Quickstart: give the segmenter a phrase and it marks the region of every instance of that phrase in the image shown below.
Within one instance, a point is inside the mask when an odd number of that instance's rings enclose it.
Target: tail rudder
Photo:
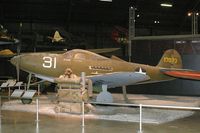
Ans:
[[[173,49],[168,49],[170,50],[165,51],[157,66],[159,67],[166,68],[178,68],[178,69],[182,68],[182,60],[180,55],[177,51]]]

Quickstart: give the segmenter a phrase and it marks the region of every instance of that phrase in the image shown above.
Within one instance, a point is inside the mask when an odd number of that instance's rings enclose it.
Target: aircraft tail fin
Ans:
[[[180,55],[177,51],[173,49],[168,49],[170,50],[165,51],[161,59],[160,60],[160,61],[157,66],[159,67],[166,68],[175,68],[179,69],[182,68],[182,60]]]

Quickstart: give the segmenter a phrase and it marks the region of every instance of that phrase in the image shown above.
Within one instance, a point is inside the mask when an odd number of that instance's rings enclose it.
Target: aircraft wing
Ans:
[[[36,77],[40,79],[54,83],[54,81],[55,77],[48,77],[43,75],[35,74],[34,73],[35,77]]]
[[[4,42],[0,41],[0,45],[14,44],[12,43],[14,42]]]
[[[104,84],[108,85],[108,88],[120,87],[126,85],[132,85],[141,82],[149,80],[150,78],[146,73],[140,72],[118,72],[114,73],[111,73],[99,75],[87,76],[87,78],[91,79],[93,81],[93,85],[100,85]],[[43,75],[35,74],[35,77],[54,83],[54,81],[55,77],[48,77]]]
[[[101,49],[87,49],[87,50],[98,54],[103,53],[107,53],[119,50],[121,48],[105,48]]]
[[[92,80],[94,85],[100,85],[104,84],[108,85],[108,89],[109,88],[119,87],[127,85],[131,85],[141,82],[149,80],[150,78],[146,73],[140,72],[117,72],[115,73],[111,73],[99,75],[89,76],[87,77],[90,78]]]
[[[101,49],[87,49],[88,51],[93,52],[99,54],[103,53],[107,53],[119,50],[121,48],[103,48]],[[42,53],[49,53],[62,54],[66,52],[68,50],[66,49],[62,50],[64,51],[47,51]]]
[[[6,49],[5,50],[1,50],[0,53],[0,57],[12,57],[16,55],[16,54],[11,51],[12,50]]]
[[[1,40],[0,38],[0,45],[6,45],[11,44],[15,44],[19,43],[19,40],[18,39],[8,40],[9,41]]]
[[[161,69],[161,72],[169,76],[171,76],[177,78],[189,79],[194,80],[200,80],[200,71],[189,70],[187,69]]]

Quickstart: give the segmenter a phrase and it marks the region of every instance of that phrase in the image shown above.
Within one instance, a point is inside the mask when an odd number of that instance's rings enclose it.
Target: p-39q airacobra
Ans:
[[[93,52],[79,49],[75,49],[66,52],[62,54],[46,53],[32,53],[19,55],[12,58],[11,61],[12,64],[19,67],[20,69],[33,74],[37,77],[54,83],[54,79],[58,77],[64,73],[67,68],[69,68],[72,70],[73,74],[80,75],[81,72],[86,72],[86,78],[91,79],[94,85],[97,84],[106,84],[110,88],[138,84],[143,84],[157,82],[167,81],[172,80],[176,78],[183,78],[195,80],[200,80],[200,72],[195,71],[186,69],[182,69],[182,62],[180,54],[176,50],[172,49],[165,51],[157,66],[152,66],[141,64],[127,62],[115,56],[108,58],[100,55]]]

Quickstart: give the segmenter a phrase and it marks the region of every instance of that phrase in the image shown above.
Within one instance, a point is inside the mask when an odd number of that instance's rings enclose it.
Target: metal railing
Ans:
[[[142,127],[143,121],[143,115],[142,117],[143,112],[143,108],[152,108],[165,109],[169,109],[186,110],[194,110],[192,111],[196,110],[199,111],[200,109],[199,107],[192,107],[176,106],[169,106],[153,105],[137,104],[128,104],[122,103],[124,104],[118,103],[105,103],[93,102],[89,102],[90,104],[97,105],[115,106],[126,107],[139,107],[139,114],[140,112],[139,119],[139,130],[136,132],[141,133],[143,133]],[[39,133],[39,100],[37,96],[36,98],[34,98],[36,101],[36,121],[35,119],[36,123],[36,133]],[[86,103],[82,102],[82,113],[81,118],[82,116],[81,123],[82,129],[82,133],[84,133],[85,129],[84,130],[85,126],[85,122],[84,105],[88,103]],[[0,133],[1,133],[1,105],[0,107]],[[0,106],[1,104],[1,96],[0,98]]]
[[[33,99],[37,100],[36,101],[36,121],[35,119],[36,125],[36,133],[39,133],[39,98],[37,97]],[[2,129],[1,125],[2,127],[2,121],[1,123],[2,119],[2,115],[1,113],[2,107],[2,101],[1,100],[2,100],[2,96],[0,96],[0,129],[0,133],[2,133]],[[3,98],[7,98],[9,96],[4,96]],[[20,99],[22,98],[18,98],[16,99]]]
[[[192,107],[176,106],[169,106],[153,105],[137,104],[128,104],[122,103],[124,104],[118,103],[104,103],[94,102],[90,102],[90,104],[99,105],[106,105],[113,106],[128,107],[139,107],[140,111],[139,120],[139,129],[138,133],[143,133],[142,126],[142,118],[143,110],[141,109],[146,108],[154,108],[167,109],[171,109],[186,110],[195,110],[200,111],[200,108],[198,107]]]

